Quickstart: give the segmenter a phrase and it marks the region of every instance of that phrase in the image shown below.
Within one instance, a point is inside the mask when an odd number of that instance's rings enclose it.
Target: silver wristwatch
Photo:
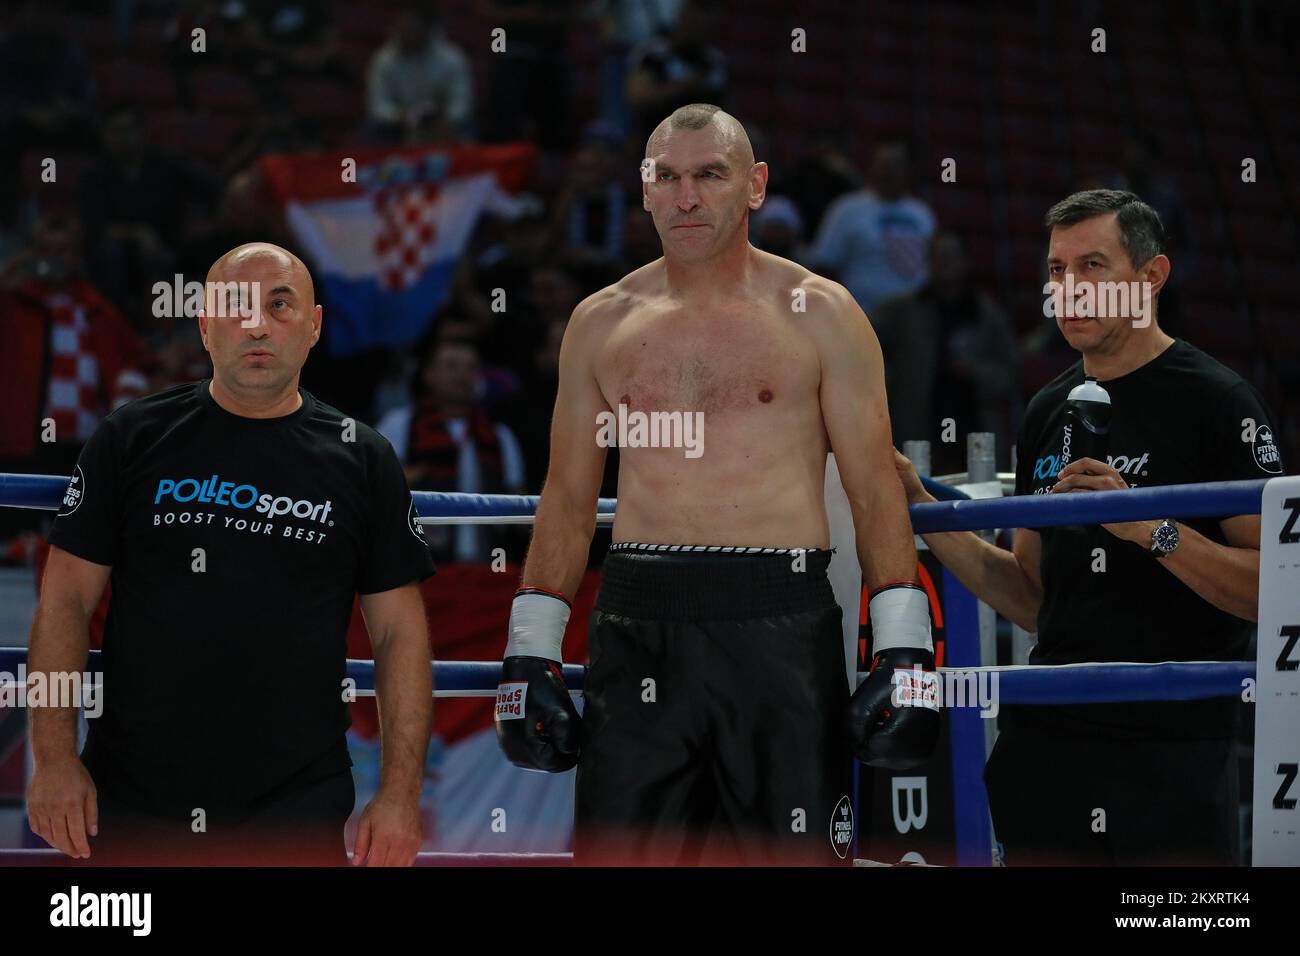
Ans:
[[[1152,530],[1150,551],[1156,558],[1165,558],[1178,547],[1180,538],[1178,526],[1171,520],[1165,519]]]

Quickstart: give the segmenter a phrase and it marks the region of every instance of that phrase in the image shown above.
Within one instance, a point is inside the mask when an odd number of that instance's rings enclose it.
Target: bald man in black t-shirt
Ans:
[[[27,799],[31,829],[67,855],[100,863],[342,864],[347,861],[342,830],[355,801],[347,746],[346,632],[357,593],[373,644],[384,747],[381,787],[361,816],[353,863],[410,865],[421,839],[418,803],[432,711],[430,654],[419,581],[434,572],[402,470],[388,442],[298,387],[300,369],[320,335],[322,315],[304,264],[281,248],[257,242],[226,253],[209,272],[207,309],[198,318],[214,376],[129,403],[108,416],[85,446],[50,536],[52,546],[30,642],[31,672],[81,672],[87,658],[89,619],[111,577],[112,589],[102,655],[103,709],[78,756],[75,708],[33,710],[34,770]]]

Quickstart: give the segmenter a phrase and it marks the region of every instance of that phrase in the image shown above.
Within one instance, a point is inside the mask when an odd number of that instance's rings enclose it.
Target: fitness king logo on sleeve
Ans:
[[[408,513],[408,526],[414,536],[422,543],[427,545],[427,541],[423,533],[422,528],[419,522],[419,515],[413,499],[410,502]]]
[[[206,478],[159,479],[153,503],[156,509],[168,502],[211,505],[221,510],[154,511],[153,522],[154,527],[176,524],[208,525],[235,531],[269,536],[273,535],[320,544],[328,536],[319,526],[333,527],[334,521],[330,516],[332,501],[317,502],[264,492],[250,484],[223,480],[215,473]],[[281,517],[297,521],[276,522],[272,520]]]
[[[69,516],[76,512],[82,501],[86,490],[86,484],[81,466],[77,465],[66,489],[57,516]]]
[[[1281,474],[1282,470],[1280,453],[1275,443],[1273,433],[1270,427],[1266,425],[1260,425],[1255,432],[1253,447],[1254,456],[1258,467],[1266,473],[1275,474]]]

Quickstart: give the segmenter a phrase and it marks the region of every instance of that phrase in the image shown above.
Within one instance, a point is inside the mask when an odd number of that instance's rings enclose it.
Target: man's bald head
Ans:
[[[288,402],[310,350],[319,339],[323,309],[315,303],[313,282],[305,264],[289,251],[271,243],[257,242],[238,246],[220,257],[209,270],[205,290],[205,307],[197,316],[203,342],[213,361],[213,388],[255,405],[268,395],[273,398],[272,407]]]
[[[701,130],[711,127],[717,134],[718,144],[734,168],[746,171],[755,164],[755,158],[749,138],[742,124],[734,117],[715,105],[696,103],[678,108],[657,126],[647,141],[646,153],[647,159],[662,151],[664,141],[674,129]]]
[[[247,272],[250,267],[278,266],[290,275],[292,285],[305,303],[314,306],[314,285],[308,268],[296,255],[280,246],[265,242],[245,243],[225,253],[214,262],[207,275],[207,283],[240,281],[241,273]]]

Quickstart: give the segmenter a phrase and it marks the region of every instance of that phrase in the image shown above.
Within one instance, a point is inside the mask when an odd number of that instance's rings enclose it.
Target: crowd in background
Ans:
[[[69,4],[57,14],[31,0],[15,5],[0,42],[0,471],[68,474],[82,443],[111,409],[132,398],[207,375],[209,368],[194,318],[155,316],[154,283],[203,279],[216,257],[244,241],[267,240],[299,252],[255,164],[266,153],[437,142],[533,142],[539,147],[535,170],[511,218],[484,215],[457,270],[450,298],[414,346],[338,358],[319,347],[303,371],[303,385],[324,400],[374,425],[395,445],[414,489],[537,493],[545,474],[560,340],[579,300],[662,254],[652,221],[641,208],[638,169],[648,131],[677,105],[709,101],[734,110],[749,132],[758,158],[772,160],[768,200],[749,223],[752,243],[843,282],[872,319],[884,348],[895,439],[937,438],[942,419],[953,418],[958,432],[995,431],[1003,470],[1025,399],[1075,358],[1033,303],[1042,300],[1031,282],[1013,291],[992,267],[988,233],[970,222],[944,221],[936,165],[913,138],[885,127],[846,139],[828,117],[787,136],[779,113],[740,109],[732,46],[715,41],[728,7],[703,0],[475,1],[469,13],[437,2],[344,5],[323,0],[143,0]],[[1182,324],[1182,275],[1214,266],[1213,243],[1197,236],[1179,191],[1179,164],[1163,158],[1160,139],[1135,128],[1114,142],[1111,168],[1061,184],[1060,194],[1098,184],[1134,189],[1160,212],[1169,234],[1175,279],[1160,298],[1161,324],[1201,345]],[[440,559],[478,560],[511,532],[439,528],[432,543]],[[0,561],[29,561],[40,515],[0,512]],[[471,46],[468,22],[504,27],[509,45],[497,56]],[[964,442],[934,446],[935,473],[964,468]],[[1294,442],[1298,409],[1273,394],[1285,442]],[[1278,389],[1295,383],[1296,356],[1283,354]],[[43,184],[41,159],[59,156],[59,183]],[[52,417],[58,441],[42,442],[38,424]],[[207,52],[193,55],[190,40],[201,27]],[[613,453],[602,494],[615,494]],[[510,309],[492,309],[501,289]]]

